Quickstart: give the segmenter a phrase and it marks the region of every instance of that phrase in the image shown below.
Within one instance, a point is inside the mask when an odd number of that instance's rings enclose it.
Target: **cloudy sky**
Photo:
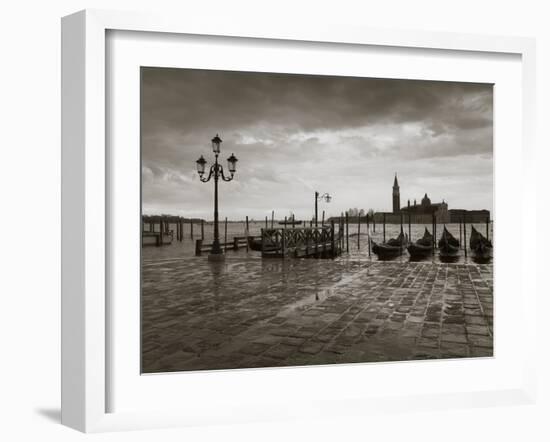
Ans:
[[[220,157],[225,165],[227,157],[234,153],[239,160],[235,180],[220,184],[220,217],[262,219],[274,209],[281,218],[292,212],[299,218],[312,218],[314,191],[333,195],[331,204],[321,203],[320,208],[332,216],[353,207],[391,212],[391,196],[394,173],[398,173],[402,206],[428,193],[433,202],[447,201],[450,208],[493,209],[493,85],[482,84],[234,72],[155,68],[142,68],[142,194],[143,212],[147,214],[172,214],[213,219],[213,183],[204,184],[199,181],[195,162],[202,154],[209,163],[213,160],[210,141],[218,133],[223,140]]]

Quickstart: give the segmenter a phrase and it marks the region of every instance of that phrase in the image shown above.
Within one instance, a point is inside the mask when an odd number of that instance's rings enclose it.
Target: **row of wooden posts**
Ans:
[[[228,221],[226,216],[224,222],[224,240],[222,244],[225,250],[228,245],[234,250],[245,246],[248,252],[249,218],[247,215],[245,219],[246,231],[246,236],[242,237],[234,237],[232,241],[228,244],[227,237],[227,227]],[[342,237],[342,241],[345,237],[345,249],[349,253],[349,213],[341,213],[340,220],[340,226],[345,229],[345,233]],[[160,237],[160,244],[162,244],[162,235],[170,233],[169,225],[174,223],[173,218],[164,217],[160,217],[158,221]],[[467,254],[466,237],[467,239],[466,224],[463,218],[459,228],[460,236],[459,240],[465,251],[465,257]],[[182,242],[184,235],[183,225],[187,223],[181,217],[175,220],[176,228],[176,240]],[[196,244],[197,250],[208,246],[203,243],[205,238],[204,231],[204,220],[200,221],[200,243]],[[432,224],[433,246],[436,247],[437,241],[437,221],[435,215],[432,218]],[[361,216],[357,217],[357,249],[360,250],[361,246]],[[373,217],[366,216],[364,224],[366,223],[367,232],[370,232],[370,226],[372,221],[373,233],[376,233],[376,223]],[[386,215],[384,212],[382,225],[383,231],[383,242],[386,242]],[[408,213],[408,235],[409,241],[412,241],[411,234],[411,217]],[[149,221],[149,232],[155,232],[155,221]],[[194,223],[190,221],[190,237],[194,239]],[[486,238],[489,239],[489,229],[490,221],[487,217],[486,224]],[[274,228],[274,211],[271,212],[271,228]],[[321,226],[325,225],[325,211],[322,212]],[[368,255],[371,256],[371,243],[367,240],[368,250]],[[267,215],[265,218],[265,229],[269,228],[269,221]],[[404,215],[401,213],[401,230],[403,230],[404,220]],[[289,218],[285,217],[284,229],[287,225],[288,219]],[[310,227],[314,225],[314,220],[310,220]]]
[[[159,226],[159,233],[164,234],[169,234],[170,230],[169,228],[170,224],[176,224],[176,240],[182,242],[184,237],[184,224],[190,224],[190,238],[194,239],[195,234],[194,231],[194,227],[195,223],[191,222],[187,222],[182,219],[173,220],[173,218],[166,218],[160,217],[158,221],[151,221],[143,223],[148,226],[148,232],[157,232],[156,227],[157,223]],[[200,226],[200,238],[204,240],[205,236],[204,231],[204,220],[201,220],[199,224]],[[248,215],[246,218],[246,226],[247,232],[249,226]],[[228,220],[225,217],[225,232],[227,232],[227,224]]]

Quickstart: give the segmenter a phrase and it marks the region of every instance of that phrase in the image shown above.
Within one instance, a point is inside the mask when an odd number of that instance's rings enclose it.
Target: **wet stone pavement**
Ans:
[[[204,257],[177,258],[142,262],[142,373],[177,371],[405,360],[493,356],[493,265],[386,262],[348,259],[326,260],[304,259],[300,260],[258,259],[228,256],[224,264],[212,264]]]

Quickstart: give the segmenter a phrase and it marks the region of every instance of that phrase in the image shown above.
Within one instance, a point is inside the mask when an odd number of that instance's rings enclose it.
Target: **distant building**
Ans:
[[[447,203],[443,201],[440,203],[432,203],[426,192],[419,205],[417,205],[415,199],[414,205],[411,206],[409,199],[407,207],[400,208],[406,215],[407,222],[410,213],[411,218],[411,222],[420,223],[432,223],[432,217],[435,216],[436,221],[439,223],[446,223],[450,222],[450,216]]]
[[[464,221],[467,223],[484,223],[491,219],[489,210],[479,210],[449,209],[447,204],[444,200],[440,203],[432,203],[426,192],[419,205],[416,198],[411,206],[410,198],[407,202],[407,206],[400,208],[400,188],[397,175],[395,173],[392,191],[392,212],[377,212],[368,216],[368,220],[373,219],[375,223],[380,223],[385,222],[389,224],[398,224],[402,222],[406,225],[409,221],[416,224],[431,224],[435,216],[436,222],[440,224],[451,223],[458,223]],[[352,222],[357,222],[357,217],[355,217]]]
[[[454,209],[450,209],[450,217],[451,223],[458,223],[463,221],[467,223],[484,223],[490,220],[490,210],[474,210]]]
[[[373,215],[376,222],[383,222],[385,216],[386,223],[400,223],[403,217],[403,222],[407,223],[410,215],[410,223],[418,223],[431,224],[434,215],[438,223],[450,223],[450,216],[447,203],[444,201],[440,203],[432,203],[426,192],[418,206],[415,199],[412,207],[409,199],[406,207],[400,207],[400,189],[398,181],[397,174],[395,174],[392,190],[392,213],[377,212]]]

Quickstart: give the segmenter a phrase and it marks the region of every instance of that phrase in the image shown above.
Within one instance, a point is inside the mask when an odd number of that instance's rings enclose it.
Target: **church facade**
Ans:
[[[412,205],[410,200],[407,201],[407,206],[401,207],[400,203],[400,188],[397,175],[396,173],[392,188],[392,212],[377,212],[373,214],[375,223],[381,223],[385,222],[391,224],[408,223],[410,218],[410,222],[416,224],[425,224],[430,225],[435,217],[436,222],[440,224],[465,222],[470,223],[485,223],[490,221],[490,210],[480,210],[450,209],[444,200],[440,203],[433,203],[426,192],[419,204],[415,198]]]
[[[387,223],[399,223],[403,220],[404,223],[408,223],[410,218],[411,223],[431,224],[435,216],[436,223],[449,223],[451,219],[447,204],[444,200],[440,203],[432,203],[426,192],[419,205],[415,199],[412,205],[409,199],[406,206],[401,208],[400,201],[400,189],[396,173],[394,180],[392,191],[392,212],[378,212],[374,214],[376,222],[383,222],[384,218]]]
[[[419,205],[415,199],[412,206],[409,199],[406,207],[401,208],[401,211],[405,213],[408,220],[410,214],[411,222],[418,223],[424,223],[431,222],[434,216],[438,223],[450,223],[450,214],[448,209],[448,205],[444,200],[440,203],[432,203],[426,192]]]

